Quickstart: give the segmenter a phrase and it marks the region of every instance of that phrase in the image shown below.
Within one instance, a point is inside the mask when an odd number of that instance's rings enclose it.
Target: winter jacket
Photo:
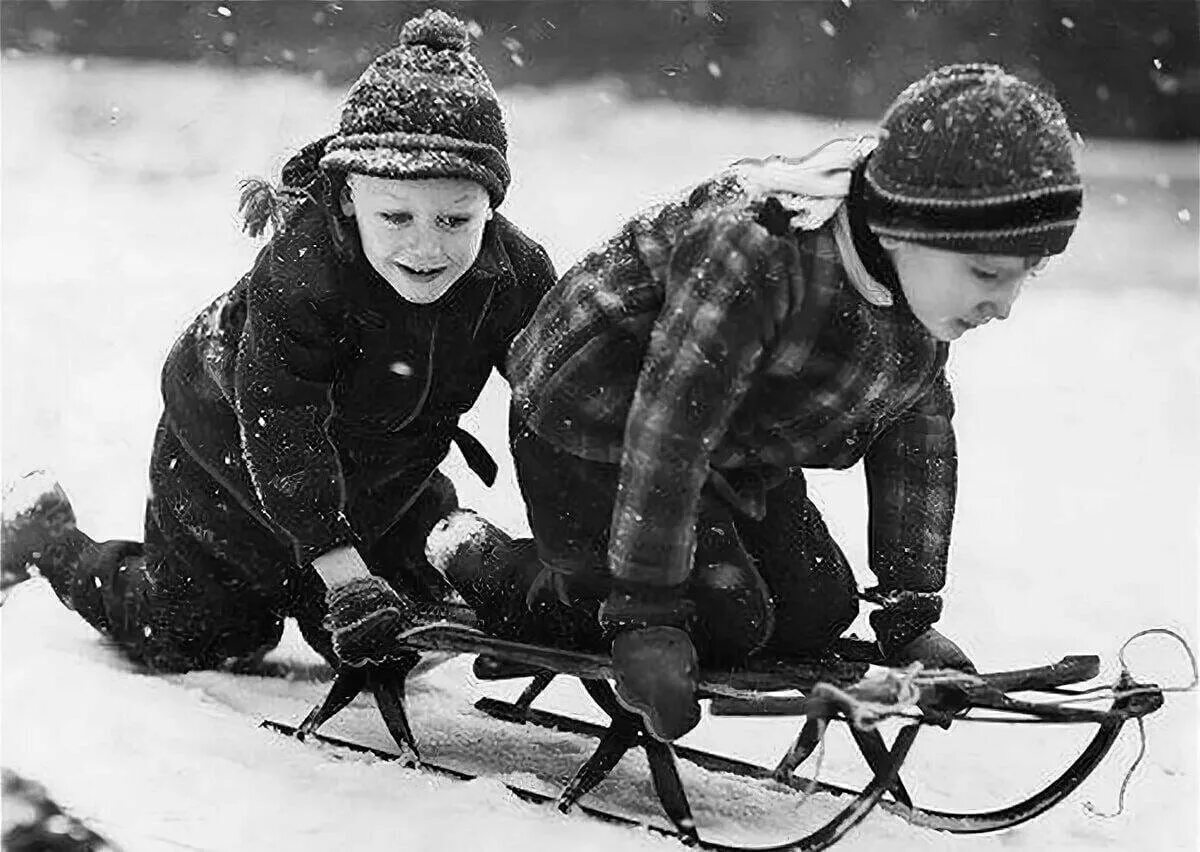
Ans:
[[[474,404],[494,366],[504,372],[506,350],[556,276],[545,251],[498,214],[487,225],[479,258],[437,303],[422,306],[405,301],[362,259],[348,259],[336,246],[329,204],[313,193],[302,198],[238,284],[203,311],[172,347],[161,376],[166,423],[186,449],[237,502],[292,546],[299,565],[342,544],[368,548],[403,514],[456,440],[475,471],[494,476],[494,464],[479,443],[457,427],[458,418]]]
[[[848,196],[827,204],[790,201],[751,191],[735,172],[724,173],[671,202],[630,220],[617,235],[572,267],[552,289],[509,352],[509,375],[518,419],[556,447],[581,457],[622,466],[607,555],[614,580],[634,586],[672,587],[690,572],[701,490],[712,486],[750,516],[762,516],[765,490],[793,468],[845,468],[864,460],[870,504],[870,564],[883,592],[934,593],[943,585],[955,499],[956,452],[951,420],[954,407],[944,370],[949,346],[932,338],[907,307],[889,260],[868,230],[855,200],[863,169],[859,162]],[[890,294],[891,306],[876,305],[863,294],[872,288]],[[940,597],[920,615],[927,627],[940,610]],[[852,283],[847,265],[874,277]]]

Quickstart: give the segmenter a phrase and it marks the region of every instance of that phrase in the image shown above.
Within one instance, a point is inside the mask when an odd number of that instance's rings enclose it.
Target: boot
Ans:
[[[530,593],[544,572],[533,539],[515,539],[472,510],[457,510],[437,524],[426,541],[426,558],[443,575],[479,617],[480,627],[493,636],[519,642],[580,650],[594,650],[602,646],[602,635],[596,617],[596,601],[565,602],[551,597],[530,603]]]
[[[29,578],[31,566],[48,579],[60,599],[66,600],[71,571],[77,560],[78,552],[90,539],[77,529],[75,515],[67,495],[55,479],[43,470],[28,473],[5,488],[0,513],[0,589],[7,589]]]
[[[485,561],[498,546],[510,543],[513,538],[473,510],[457,508],[435,524],[426,540],[425,555],[431,565],[474,607],[473,595],[468,594],[484,576],[489,567]]]

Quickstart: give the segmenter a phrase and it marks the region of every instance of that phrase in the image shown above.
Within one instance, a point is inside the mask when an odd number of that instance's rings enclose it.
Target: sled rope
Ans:
[[[1177,632],[1169,628],[1157,627],[1138,631],[1123,643],[1118,653],[1118,659],[1121,665],[1121,674],[1119,682],[1133,682],[1128,662],[1125,655],[1127,649],[1136,640],[1144,636],[1153,634],[1165,635],[1174,639],[1182,646],[1188,658],[1193,678],[1186,686],[1142,687],[1112,690],[1112,695],[1117,698],[1137,695],[1152,691],[1176,693],[1194,691],[1200,682],[1200,668],[1198,668],[1196,655],[1185,639]],[[1116,812],[1101,812],[1091,801],[1083,802],[1083,809],[1090,815],[1100,818],[1114,818],[1124,813],[1126,793],[1135,772],[1145,756],[1147,749],[1147,738],[1143,718],[1137,717],[1139,744],[1138,751],[1132,763],[1126,772],[1119,789]]]
[[[797,802],[797,806],[803,805],[820,786],[820,777],[826,753],[826,735],[828,727],[828,719],[820,718],[816,720],[818,736],[815,758],[810,780],[800,794]]]
[[[1121,645],[1117,655],[1122,669],[1116,686],[1100,686],[1039,702],[1048,706],[1058,706],[1107,700],[1119,700],[1152,693],[1179,693],[1195,691],[1200,684],[1200,666],[1195,653],[1185,638],[1173,629],[1161,627],[1143,629],[1134,634]],[[1123,687],[1119,684],[1135,682],[1125,655],[1130,645],[1140,638],[1152,634],[1165,635],[1175,640],[1182,648],[1188,659],[1191,672],[1191,681],[1183,685]],[[925,670],[915,674],[914,683],[919,686],[952,685],[963,687],[984,685],[984,681],[976,676],[952,670]],[[969,717],[960,720],[966,722],[1012,724],[1040,724],[1038,720],[1014,720]],[[894,712],[889,715],[909,715],[903,711],[908,708],[900,708],[899,712]]]
[[[918,662],[903,671],[887,670],[881,675],[867,679],[846,691],[826,683],[819,683],[811,694],[815,704],[810,714],[817,714],[820,734],[818,758],[812,780],[804,793],[806,798],[815,788],[825,746],[826,719],[839,712],[854,726],[862,730],[872,730],[885,718],[896,716],[913,716],[917,707],[921,686],[952,685],[964,687],[977,686],[984,682],[977,676],[950,670],[923,670]],[[1137,631],[1121,645],[1117,655],[1121,670],[1116,685],[1109,687],[1100,687],[1043,702],[1050,705],[1063,705],[1101,700],[1120,700],[1151,693],[1175,693],[1195,691],[1200,682],[1200,667],[1193,649],[1177,631],[1162,626]],[[1124,686],[1136,683],[1125,653],[1135,641],[1148,635],[1163,635],[1173,639],[1184,649],[1191,671],[1191,680],[1187,684],[1163,686]],[[1116,812],[1102,812],[1090,801],[1082,804],[1086,812],[1098,818],[1113,818],[1123,814],[1128,788],[1147,751],[1147,737],[1143,718],[1137,717],[1139,750],[1120,783]],[[992,722],[1015,724],[1019,720],[965,718],[961,721]]]
[[[848,690],[841,689],[831,684],[822,682],[816,685],[812,692],[811,701],[814,705],[814,713],[824,716],[832,709],[840,711],[856,728],[866,731],[874,730],[883,719],[914,709],[921,696],[919,676],[922,671],[921,663],[915,663],[903,670],[885,670],[879,675],[865,679]]]

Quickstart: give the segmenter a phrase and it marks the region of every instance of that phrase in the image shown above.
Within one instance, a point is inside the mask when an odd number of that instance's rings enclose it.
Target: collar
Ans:
[[[902,291],[893,263],[867,225],[863,189],[864,177],[869,153],[853,167],[847,194],[837,213],[834,225],[834,235],[844,267],[853,286],[871,304],[882,307],[892,306],[898,299],[903,300]]]
[[[498,287],[512,284],[516,278],[511,259],[501,237],[502,224],[508,224],[498,213],[494,213],[492,219],[486,224],[479,254],[469,270],[463,275],[463,279],[473,276],[496,280]]]

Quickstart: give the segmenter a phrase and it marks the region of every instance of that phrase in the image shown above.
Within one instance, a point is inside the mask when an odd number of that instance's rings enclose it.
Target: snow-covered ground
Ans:
[[[987,669],[1032,665],[1069,653],[1102,653],[1110,665],[1120,641],[1143,626],[1170,626],[1196,642],[1200,459],[1197,147],[1096,141],[1084,153],[1090,196],[1072,251],[1030,286],[1010,321],[979,331],[957,346],[952,366],[959,411],[961,486],[945,627]],[[2,477],[48,464],[64,481],[84,528],[97,538],[138,538],[150,439],[159,409],[157,370],[174,337],[199,308],[243,272],[256,247],[236,231],[236,180],[277,170],[290,151],[331,125],[339,94],[295,77],[154,65],[6,59],[2,79]],[[674,848],[670,841],[522,805],[493,780],[461,784],[366,760],[336,760],[253,727],[261,711],[296,720],[324,688],[323,672],[291,637],[279,656],[294,663],[292,681],[200,673],[157,679],[130,670],[38,582],[19,588],[3,607],[2,762],[46,785],[60,803],[130,849],[409,848],[634,850]],[[597,84],[545,92],[507,91],[515,182],[504,212],[547,247],[561,271],[634,209],[749,153],[802,152],[833,133],[860,130],[797,116],[628,102],[615,86]],[[1149,751],[1120,818],[1102,821],[1081,810],[1085,799],[1108,811],[1137,744],[1130,732],[1080,794],[1056,811],[1003,837],[951,838],[913,829],[886,815],[874,816],[843,845],[847,849],[1191,849],[1196,845],[1197,723],[1195,696],[1183,694],[1148,721]],[[1083,731],[963,727],[920,737],[905,777],[927,805],[983,806],[1027,790],[1067,762]],[[412,715],[430,754],[495,771],[535,770],[543,779],[569,773],[581,744],[551,734],[497,728],[468,709],[478,692],[504,692],[472,682],[464,660],[431,672],[416,690]],[[796,833],[777,794],[706,775],[692,782],[699,818],[726,840],[742,824],[763,844]],[[502,479],[490,492],[467,476],[457,455],[446,463],[464,498],[516,532],[525,525],[504,449],[505,388],[494,381],[473,413],[473,429],[503,463]],[[687,742],[772,764],[794,732],[778,721],[706,721]],[[813,475],[814,491],[853,562],[863,564],[865,511],[860,472]],[[1138,676],[1167,684],[1186,679],[1181,655],[1164,643],[1149,639],[1129,656]],[[634,765],[608,790],[631,807],[647,786]],[[380,734],[361,701],[336,723],[367,737]],[[853,778],[850,752],[835,741],[825,765],[830,776]],[[578,695],[566,687],[549,696],[550,707],[582,709]]]

